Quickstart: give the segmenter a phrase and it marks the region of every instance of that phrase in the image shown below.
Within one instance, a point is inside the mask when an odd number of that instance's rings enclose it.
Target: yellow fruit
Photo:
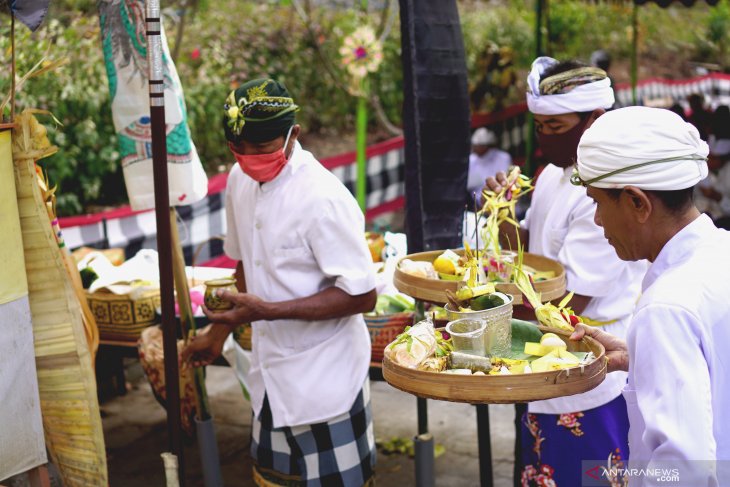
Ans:
[[[446,250],[434,260],[433,264],[434,268],[438,273],[454,275],[458,273],[459,267],[459,255],[454,252],[450,250]]]
[[[443,255],[441,255],[435,259],[433,263],[434,269],[438,272],[443,274],[456,275],[456,266],[454,262]]]
[[[561,347],[565,348],[566,344],[559,336],[553,333],[547,333],[542,336],[540,340],[540,344],[547,347]]]

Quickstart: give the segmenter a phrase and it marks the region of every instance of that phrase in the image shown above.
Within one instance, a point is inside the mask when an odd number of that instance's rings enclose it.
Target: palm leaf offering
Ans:
[[[519,228],[519,223],[516,217],[516,205],[520,197],[528,193],[534,189],[531,179],[521,173],[519,167],[514,167],[507,173],[507,184],[498,192],[486,189],[482,193],[484,203],[479,213],[487,215],[486,223],[482,232],[482,239],[485,243],[485,248],[491,249],[498,257],[501,251],[499,241],[500,225],[505,222]]]
[[[577,315],[571,308],[567,306],[574,294],[573,292],[568,293],[560,302],[557,306],[549,302],[542,302],[540,293],[536,291],[533,284],[533,280],[524,268],[523,261],[523,250],[520,244],[518,252],[518,256],[513,270],[514,282],[524,297],[524,302],[528,303],[534,310],[536,318],[541,325],[572,332],[576,324],[583,323],[593,326],[598,326],[611,323],[614,321],[598,321]]]
[[[568,351],[567,343],[554,333],[544,333],[533,323],[513,319],[511,323],[512,337],[511,350],[506,356],[488,357],[455,351],[450,337],[445,336],[441,330],[434,330],[432,324],[426,320],[408,328],[386,348],[386,357],[401,366],[422,371],[463,375],[509,375],[551,371],[581,366],[591,362],[595,357],[589,352]]]
[[[39,391],[46,443],[52,459],[67,486],[108,486],[104,440],[97,398],[92,355],[84,322],[83,306],[70,275],[65,251],[57,237],[52,224],[52,191],[44,178],[40,181],[35,161],[56,151],[45,136],[45,129],[33,116],[34,111],[27,110],[15,119],[13,150],[17,192],[32,319]]]

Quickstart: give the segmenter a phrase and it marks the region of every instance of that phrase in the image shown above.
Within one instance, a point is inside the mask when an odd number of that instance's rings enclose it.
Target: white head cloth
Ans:
[[[670,110],[635,106],[611,111],[599,117],[583,134],[578,146],[575,182],[602,188],[622,188],[629,185],[646,190],[678,190],[692,187],[707,176],[708,170],[706,159],[709,151],[708,146],[699,136],[697,129]]]
[[[539,57],[532,63],[532,67],[527,79],[528,88],[527,95],[528,108],[532,113],[542,115],[554,115],[578,112],[590,112],[600,108],[607,109],[612,107],[615,101],[614,94],[609,78],[577,86],[565,94],[541,95],[539,87],[541,74],[549,67],[559,62],[551,57]]]
[[[483,127],[479,127],[481,128],[476,129],[472,136],[471,141],[471,145],[491,145],[496,143],[497,139],[496,135],[492,132]]]

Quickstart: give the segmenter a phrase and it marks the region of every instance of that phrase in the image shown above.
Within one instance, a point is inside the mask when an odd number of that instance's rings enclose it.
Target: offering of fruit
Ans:
[[[451,250],[446,250],[434,260],[433,267],[441,279],[452,280],[460,280],[464,274],[465,269],[460,262],[460,256]]]
[[[365,232],[365,236],[367,243],[371,256],[373,262],[382,262],[382,255],[386,244],[383,235],[379,233],[375,232]]]
[[[525,343],[524,353],[528,355],[540,356],[544,356],[558,349],[567,350],[567,344],[559,337],[552,333],[546,333],[541,338],[540,343],[530,342]]]

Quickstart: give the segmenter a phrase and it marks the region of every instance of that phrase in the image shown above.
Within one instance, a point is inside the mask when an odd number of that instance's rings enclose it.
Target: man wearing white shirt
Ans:
[[[709,217],[701,214],[692,202],[693,187],[707,175],[708,145],[700,139],[697,129],[670,111],[644,107],[630,107],[611,112],[594,123],[581,139],[574,183],[587,187],[587,194],[595,203],[595,219],[620,258],[628,261],[647,260],[652,263],[642,283],[643,293],[634,313],[626,342],[596,329],[579,326],[571,338],[578,339],[586,333],[606,345],[610,370],[628,371],[628,383],[623,393],[627,403],[630,422],[630,467],[640,474],[630,476],[630,485],[667,485],[667,473],[673,485],[702,486],[730,485],[730,361],[727,350],[730,339],[730,298],[726,279],[730,272],[730,233],[715,227]]]
[[[483,126],[474,131],[471,139],[472,149],[469,159],[469,167],[467,185],[467,192],[470,200],[475,193],[479,202],[481,195],[481,190],[484,185],[487,178],[493,176],[499,172],[506,172],[512,163],[511,157],[509,153],[496,147],[497,143],[497,136]]]
[[[373,309],[376,295],[370,255],[364,237],[364,217],[352,196],[341,182],[296,141],[300,128],[293,117],[298,108],[283,85],[268,78],[249,81],[230,94],[225,106],[224,130],[236,162],[229,175],[226,194],[227,234],[224,248],[227,255],[238,261],[237,273],[239,293],[221,293],[222,298],[235,304],[231,311],[205,313],[213,324],[208,332],[195,338],[184,353],[196,365],[207,364],[220,353],[223,343],[231,330],[242,323],[252,323],[252,360],[248,381],[253,413],[251,452],[254,462],[254,479],[258,485],[331,485],[359,486],[371,484],[375,459],[375,448],[367,378],[370,358],[370,337],[361,313]]]
[[[645,264],[621,261],[605,240],[601,229],[593,220],[594,208],[584,189],[570,183],[578,142],[583,132],[613,105],[615,98],[605,71],[570,61],[560,63],[552,58],[542,57],[535,60],[528,78],[528,107],[534,115],[539,145],[549,163],[539,176],[529,209],[519,231],[521,241],[529,251],[559,261],[565,268],[568,291],[575,292],[570,304],[575,313],[606,324],[603,328],[624,337],[632,310],[639,296],[641,278],[646,268]],[[537,481],[538,475],[560,486],[581,485],[585,462],[606,459],[610,455],[619,462],[628,456],[628,421],[625,402],[621,395],[626,379],[626,374],[611,376],[596,388],[583,394],[530,403],[522,421],[521,448],[522,480],[527,483]],[[497,192],[506,181],[503,173],[487,181],[487,186]],[[517,235],[511,234],[503,243],[514,245]]]

